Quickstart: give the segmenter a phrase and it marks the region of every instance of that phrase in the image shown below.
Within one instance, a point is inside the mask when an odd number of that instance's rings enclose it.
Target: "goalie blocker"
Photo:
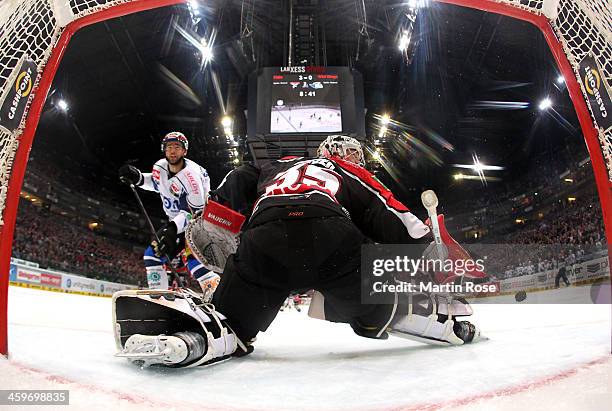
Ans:
[[[199,296],[185,289],[176,291],[148,290],[125,290],[114,293],[112,300],[114,335],[118,352],[116,356],[126,358],[132,362],[142,366],[148,366],[158,364],[171,367],[192,367],[211,364],[227,359],[231,356],[251,352],[251,347],[247,348],[237,337],[227,323],[225,316],[215,310],[214,306],[203,302]]]

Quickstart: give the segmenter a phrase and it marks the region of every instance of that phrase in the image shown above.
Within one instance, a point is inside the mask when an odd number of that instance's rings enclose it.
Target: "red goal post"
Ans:
[[[27,100],[25,107],[17,110],[16,123],[8,128],[0,125],[0,354],[8,354],[7,333],[7,302],[9,271],[13,235],[19,197],[29,154],[42,109],[58,66],[73,34],[81,28],[94,23],[136,12],[186,2],[182,0],[3,0],[0,4],[0,106],[21,99]],[[598,127],[589,100],[589,91],[582,85],[579,63],[589,55],[598,63],[604,87],[612,82],[612,13],[605,0],[437,0],[439,1],[505,15],[532,23],[541,30],[565,79],[572,100],[576,110],[591,159],[602,208],[608,243],[612,237],[612,128],[605,129]],[[21,74],[27,66],[35,67],[36,73],[30,78]],[[12,89],[21,94],[16,100]]]

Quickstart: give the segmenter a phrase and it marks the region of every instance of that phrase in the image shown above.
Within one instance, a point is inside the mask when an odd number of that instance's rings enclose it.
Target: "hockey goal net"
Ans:
[[[28,156],[41,111],[55,73],[71,36],[82,27],[104,20],[148,9],[184,2],[180,0],[5,0],[0,3],[0,256],[0,353],[8,353],[6,308],[12,239],[18,201]],[[612,79],[612,9],[608,0],[437,0],[439,1],[501,14],[531,22],[542,31],[565,78],[590,153],[604,215],[607,237],[612,239],[612,127],[604,128],[598,106],[592,105],[594,89],[583,82],[585,61],[594,62],[599,76],[598,90],[605,91]]]

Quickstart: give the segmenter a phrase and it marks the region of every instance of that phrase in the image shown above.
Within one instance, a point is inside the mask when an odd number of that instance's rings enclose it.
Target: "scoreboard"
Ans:
[[[337,73],[329,74],[307,73],[297,74],[289,73],[272,75],[270,122],[270,133],[333,133],[342,131],[342,113],[341,109],[339,77]]]
[[[247,134],[249,139],[271,136],[312,135],[324,136],[335,133],[341,133],[359,137],[365,137],[365,115],[362,78],[360,73],[348,67],[291,66],[293,67],[268,67],[260,69],[252,74],[249,79],[247,121],[248,127]]]

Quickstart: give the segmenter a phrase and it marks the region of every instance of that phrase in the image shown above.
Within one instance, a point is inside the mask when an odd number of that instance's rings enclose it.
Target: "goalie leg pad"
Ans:
[[[112,302],[115,339],[118,352],[117,356],[126,357],[131,361],[144,365],[158,364],[176,367],[189,367],[210,364],[228,357],[236,351],[237,347],[241,343],[226,322],[226,318],[211,305],[201,301],[198,296],[186,290],[171,291],[151,290],[125,290],[114,293]]]

